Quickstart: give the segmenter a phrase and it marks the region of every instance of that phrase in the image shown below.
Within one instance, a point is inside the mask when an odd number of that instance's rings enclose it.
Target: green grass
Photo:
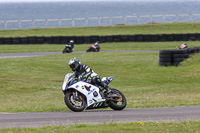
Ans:
[[[139,53],[76,53],[56,55],[38,57],[2,59],[0,61],[0,93],[1,91],[0,100],[0,112],[34,112],[57,111],[63,111],[70,110],[64,105],[63,96],[61,88],[64,76],[71,71],[67,64],[68,64],[69,59],[76,56],[80,58],[82,62],[89,65],[97,73],[102,77],[105,76],[115,76],[115,78],[110,85],[111,87],[119,89],[125,94],[128,103],[126,108],[137,108],[160,107],[190,106],[200,105],[200,95],[199,91],[200,75],[199,63],[200,54],[196,54],[183,63],[180,67],[160,67],[158,64],[159,56],[159,52],[149,52],[145,53],[141,52]]]
[[[136,25],[124,26],[115,26],[95,27],[78,27],[58,28],[41,28],[35,29],[15,30],[1,30],[0,33],[0,37],[16,37],[35,36],[79,36],[98,35],[105,35],[134,34],[155,34],[182,33],[199,33],[200,25],[200,23],[168,23],[166,24],[151,24],[153,25],[147,24]]]
[[[116,77],[109,86],[119,89],[124,93],[127,99],[127,108],[169,107],[180,106],[200,106],[200,100],[199,86],[200,80],[200,71],[199,67],[200,63],[200,54],[193,55],[178,67],[164,67],[158,66],[158,52],[152,52],[144,53],[76,53],[26,58],[0,59],[0,112],[35,112],[58,111],[65,111],[70,110],[64,105],[63,96],[61,88],[63,80],[65,74],[71,72],[67,64],[69,59],[76,56],[80,58],[82,62],[87,64],[102,77],[112,75]],[[174,23],[170,24],[162,24],[144,25],[126,26],[100,27],[54,28],[45,29],[23,30],[16,30],[0,31],[0,37],[46,36],[99,35],[126,34],[151,34],[174,33],[194,33],[199,32],[200,23],[193,23],[193,25],[186,23]],[[0,132],[6,133],[25,132],[37,133],[44,132],[107,132],[109,128],[109,132],[161,132],[199,132],[200,128],[200,121],[191,121],[189,122],[169,123],[137,122],[122,124],[111,123],[107,124],[96,125],[80,124],[72,126],[58,126],[45,127],[37,129],[31,128],[22,128],[0,129]],[[101,44],[101,50],[148,50],[173,49],[183,42],[153,42],[149,43],[145,42],[129,42],[127,43],[109,43]],[[48,45],[0,45],[0,53],[37,52],[58,51],[62,51],[65,45]],[[87,49],[88,44],[74,46],[76,51],[82,51]],[[199,42],[188,41],[189,47],[199,46]]]
[[[115,50],[155,50],[170,49],[174,49],[179,46],[184,42],[182,41],[178,42],[121,42],[115,43],[117,42],[109,43],[101,43],[100,46],[102,51]],[[32,52],[53,52],[58,51],[62,52],[65,46],[65,44],[60,45],[56,44],[37,44],[39,45],[33,44],[35,45],[0,45],[0,53],[13,53]],[[74,51],[86,51],[89,45],[90,44],[83,44],[79,45],[75,45]],[[187,41],[188,47],[200,47],[200,41]]]
[[[103,133],[107,132],[112,133],[116,133],[116,131],[120,133],[134,133],[132,132],[139,133],[183,133],[181,132],[188,133],[198,133],[200,130],[200,121],[178,122],[180,123],[175,122],[169,123],[156,123],[152,122],[146,123],[148,122],[142,122],[138,121],[138,122],[127,123],[123,124],[112,123],[96,125],[86,124],[80,124],[72,126],[51,126],[39,128],[38,129],[34,128],[22,128],[4,129],[0,129],[0,132],[5,133],[19,133],[17,132],[24,133],[28,133],[26,132],[33,133],[72,133],[77,132],[86,133],[90,132],[91,133]]]

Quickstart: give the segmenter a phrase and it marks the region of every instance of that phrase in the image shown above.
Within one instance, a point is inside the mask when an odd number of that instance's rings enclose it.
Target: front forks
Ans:
[[[73,96],[76,101],[80,101],[80,99],[79,99],[77,91],[73,92],[75,91],[71,92],[73,93]]]

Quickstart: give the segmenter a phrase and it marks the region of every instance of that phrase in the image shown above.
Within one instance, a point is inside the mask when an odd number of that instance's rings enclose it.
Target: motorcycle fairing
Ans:
[[[109,76],[111,77],[103,77],[102,80],[104,83],[108,85],[114,78],[114,76]]]
[[[100,93],[100,92],[99,88],[95,86],[82,81],[80,81],[70,86],[68,89],[72,88],[76,90],[86,96],[87,102],[87,107],[89,107],[91,105],[96,103],[105,101],[105,99],[103,99]]]

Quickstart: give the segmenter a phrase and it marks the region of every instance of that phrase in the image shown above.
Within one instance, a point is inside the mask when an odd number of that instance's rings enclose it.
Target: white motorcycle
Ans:
[[[103,90],[103,88],[99,86],[95,86],[87,82],[87,79],[83,79],[79,81],[78,80],[74,78],[74,74],[70,73],[66,75],[62,86],[62,90],[65,96],[64,97],[65,105],[66,103],[67,107],[73,111],[78,112],[80,112],[86,109],[90,109],[105,108],[109,107],[113,109],[114,110],[123,110],[126,106],[126,99],[125,97],[119,90],[115,89],[111,89],[111,93],[107,94],[101,90]],[[104,83],[108,84],[115,78],[113,77],[105,77],[101,79]]]

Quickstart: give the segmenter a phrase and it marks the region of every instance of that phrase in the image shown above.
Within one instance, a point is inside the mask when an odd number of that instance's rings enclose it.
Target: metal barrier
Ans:
[[[170,14],[166,15],[151,15],[131,16],[123,16],[105,17],[101,17],[81,18],[76,18],[56,19],[48,19],[28,20],[10,20],[0,21],[0,30],[17,29],[29,29],[40,28],[59,27],[82,27],[87,26],[85,27],[96,26],[105,26],[122,25],[126,25],[143,24],[162,23],[181,22],[200,22],[200,14]],[[88,22],[92,21],[95,20],[98,22],[94,22],[90,23]],[[41,24],[35,24],[39,22]],[[49,24],[53,22],[55,24]],[[11,23],[12,23],[12,25],[8,25]],[[146,18],[147,18],[147,20],[143,19]],[[162,19],[158,18],[161,17]],[[15,24],[15,25],[13,24],[14,22]],[[27,24],[28,22],[29,24],[29,25]],[[184,17],[186,18],[181,18]],[[68,21],[70,22],[65,22]],[[77,22],[80,21],[82,22]]]

